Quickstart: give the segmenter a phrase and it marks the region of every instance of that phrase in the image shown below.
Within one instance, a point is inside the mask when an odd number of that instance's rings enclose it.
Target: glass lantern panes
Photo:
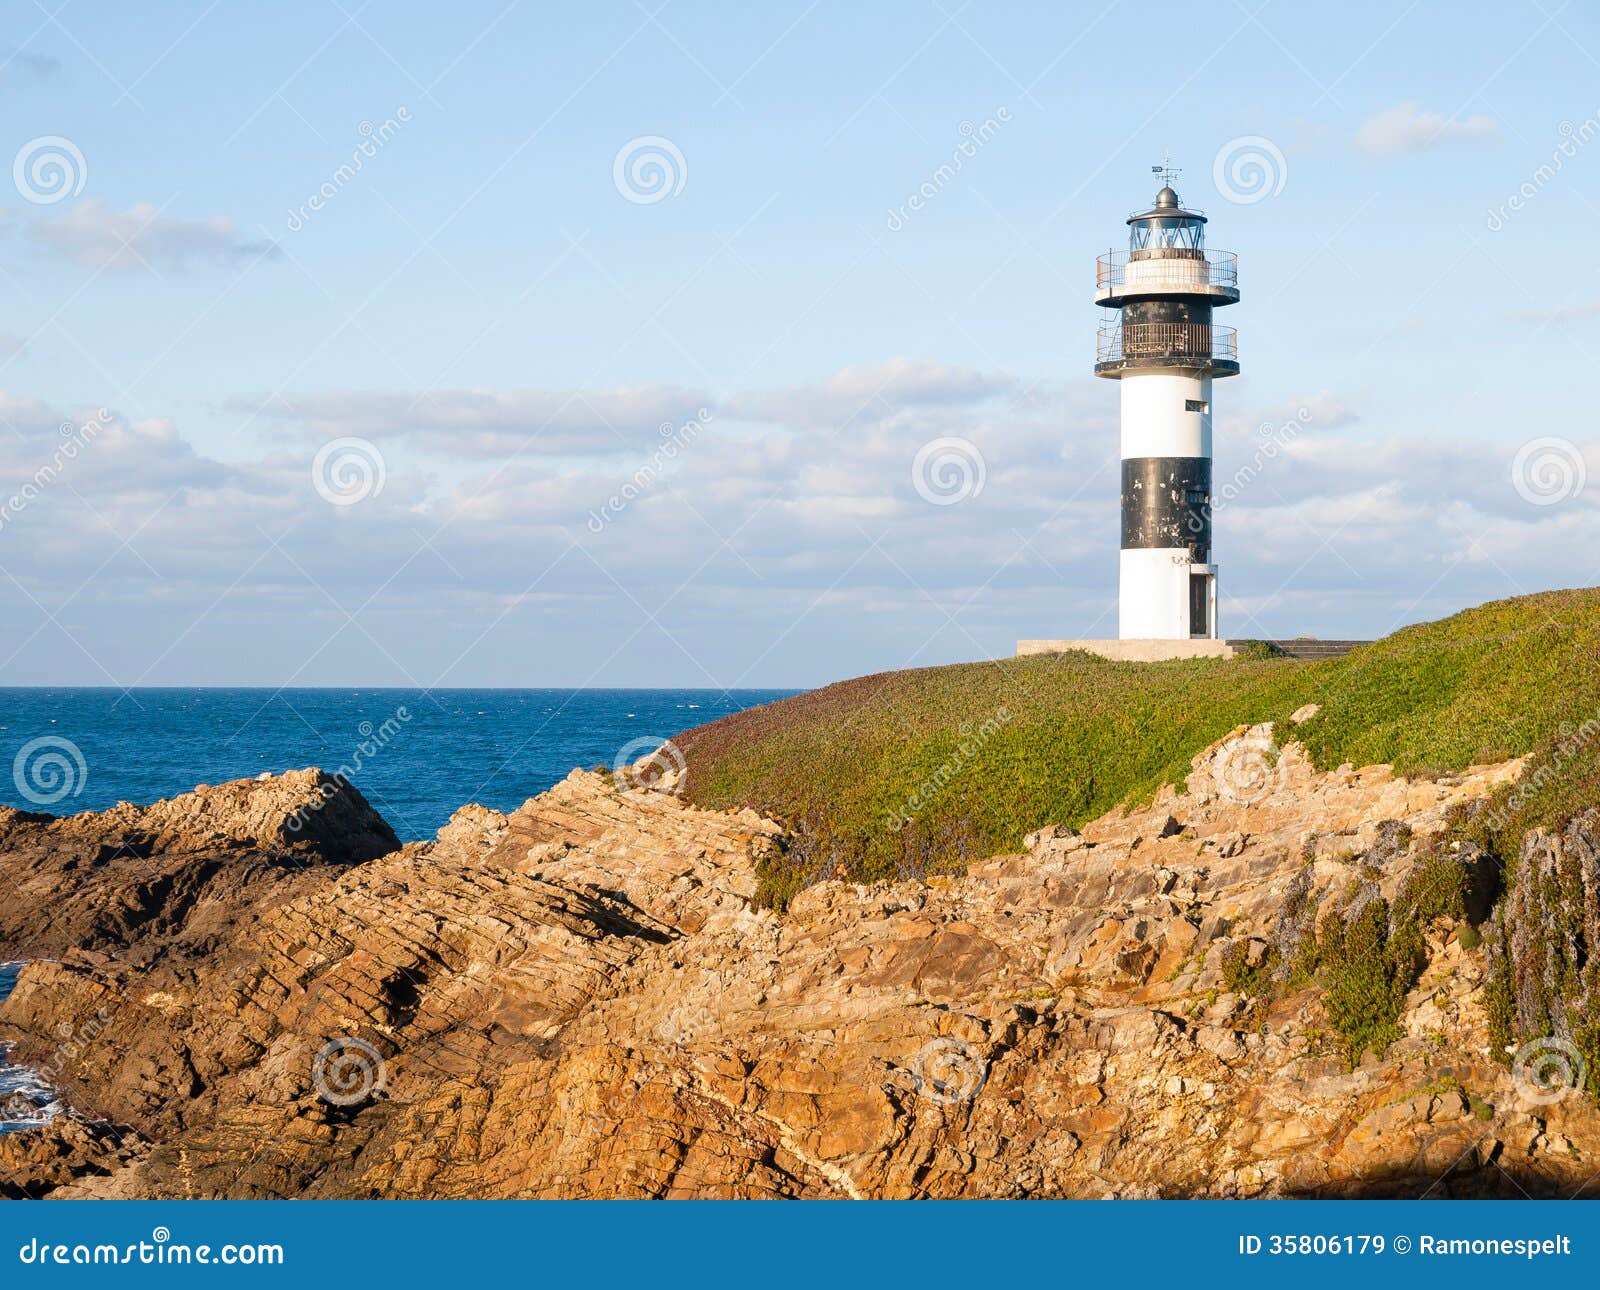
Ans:
[[[1199,250],[1203,244],[1203,224],[1198,220],[1158,217],[1137,221],[1130,225],[1130,249],[1135,251],[1156,249]]]

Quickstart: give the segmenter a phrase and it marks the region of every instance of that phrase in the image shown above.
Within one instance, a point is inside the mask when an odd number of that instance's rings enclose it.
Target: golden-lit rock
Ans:
[[[93,1019],[55,1075],[72,1106],[121,1128],[125,1143],[89,1141],[71,1117],[2,1144],[53,1195],[141,1196],[874,1197],[1478,1194],[1575,1186],[1600,1164],[1600,1116],[1582,1096],[1531,1106],[1485,1048],[1483,955],[1430,927],[1429,964],[1406,1004],[1400,1041],[1351,1070],[1335,1048],[1320,991],[1285,983],[1264,999],[1227,973],[1230,952],[1247,980],[1274,972],[1285,939],[1364,882],[1391,897],[1450,810],[1518,774],[1518,762],[1409,782],[1380,767],[1319,773],[1293,745],[1238,779],[1236,742],[1252,727],[1198,756],[1189,791],[1164,791],[1150,807],[1028,837],[1026,853],[981,861],[963,878],[859,887],[834,881],[802,891],[783,917],[755,905],[757,865],[783,832],[751,812],[708,813],[598,774],[577,773],[509,815],[465,806],[433,840],[365,856],[284,844],[259,793],[320,791],[313,782],[220,786],[245,812],[181,810],[248,858],[234,881],[163,920],[91,913],[140,880],[127,860],[90,885],[72,876],[88,844],[116,849],[136,831],[170,848],[139,847],[162,874],[210,854],[157,808],[50,823],[12,819],[0,847],[0,874],[29,880],[27,901],[62,883],[85,908],[56,926],[104,951],[30,963],[0,1013],[0,1037],[41,1067]],[[305,860],[279,881],[244,876],[302,852]]]

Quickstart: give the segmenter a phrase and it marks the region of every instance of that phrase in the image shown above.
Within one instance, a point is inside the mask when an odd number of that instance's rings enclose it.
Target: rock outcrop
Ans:
[[[828,881],[800,893],[784,916],[756,907],[756,867],[783,831],[751,812],[707,813],[601,775],[577,773],[510,815],[466,806],[432,842],[395,847],[357,797],[338,797],[349,824],[306,840],[277,828],[282,803],[318,787],[294,777],[213,788],[207,809],[173,803],[54,822],[23,816],[0,821],[0,875],[27,882],[37,911],[54,883],[57,911],[5,913],[0,958],[37,954],[0,1010],[0,1040],[49,1073],[77,1115],[0,1142],[0,1172],[57,1196],[382,1196],[869,1197],[1567,1194],[1600,1167],[1600,1114],[1583,1094],[1555,1098],[1496,1061],[1487,1037],[1484,953],[1463,922],[1434,917],[1424,928],[1426,962],[1399,1015],[1400,1039],[1352,1068],[1333,1038],[1322,992],[1289,972],[1290,952],[1327,921],[1398,896],[1457,808],[1519,773],[1516,762],[1429,780],[1401,780],[1382,767],[1317,773],[1295,745],[1279,754],[1262,729],[1238,732],[1198,758],[1187,789],[1074,830],[1049,828],[961,877],[863,887]],[[222,866],[184,899],[124,896],[149,885],[117,851],[130,844],[174,889],[200,854]]]
[[[0,806],[0,870],[5,876],[6,899],[0,902],[0,959],[59,956],[71,950],[112,951],[124,956],[161,953],[179,943],[192,953],[204,952],[256,910],[321,887],[330,870],[376,858],[400,846],[396,836],[353,787],[334,777],[310,769],[209,787],[144,807],[122,802],[109,810],[62,818]]]

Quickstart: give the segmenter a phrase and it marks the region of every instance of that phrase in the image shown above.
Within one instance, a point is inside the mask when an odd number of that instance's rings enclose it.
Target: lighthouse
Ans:
[[[1239,372],[1234,329],[1213,325],[1213,310],[1239,300],[1236,255],[1205,248],[1205,214],[1184,207],[1172,184],[1174,171],[1158,166],[1164,184],[1151,207],[1128,216],[1128,249],[1106,253],[1097,262],[1095,303],[1117,312],[1099,328],[1095,374],[1120,382],[1121,525],[1118,634],[1122,640],[1217,640],[1217,567],[1211,540],[1213,380]]]

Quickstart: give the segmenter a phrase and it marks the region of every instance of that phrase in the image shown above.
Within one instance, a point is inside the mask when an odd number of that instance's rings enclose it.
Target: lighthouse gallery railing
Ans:
[[[1099,291],[1126,286],[1130,256],[1140,267],[1138,273],[1139,285],[1160,289],[1169,286],[1173,288],[1196,285],[1237,289],[1238,283],[1237,254],[1228,251],[1210,250],[1178,255],[1169,250],[1156,255],[1146,252],[1131,252],[1125,250],[1110,252],[1097,258],[1096,266],[1096,286]]]
[[[1238,361],[1235,328],[1196,323],[1118,323],[1102,325],[1097,336],[1097,364],[1143,359],[1184,359]]]

